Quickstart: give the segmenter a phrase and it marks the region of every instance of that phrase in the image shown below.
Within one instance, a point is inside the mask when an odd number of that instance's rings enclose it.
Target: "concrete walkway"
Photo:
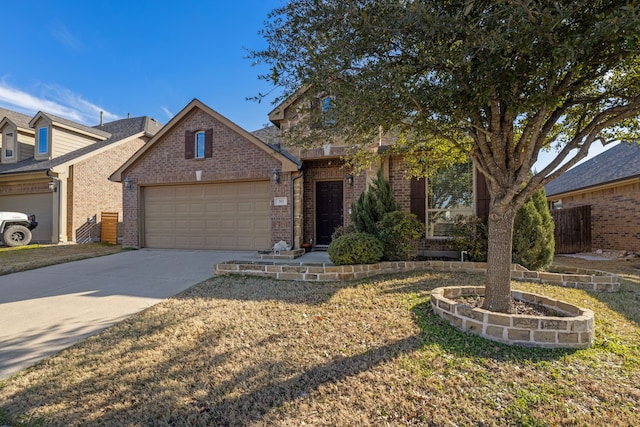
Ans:
[[[151,250],[143,249],[47,267],[29,271],[0,276],[0,378],[5,378],[68,346],[129,316],[147,308],[212,276],[214,264],[230,260],[256,260],[256,252],[197,251],[177,250]]]

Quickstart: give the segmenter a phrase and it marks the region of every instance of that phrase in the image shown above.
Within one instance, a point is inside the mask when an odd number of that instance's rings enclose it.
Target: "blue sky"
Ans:
[[[148,115],[165,124],[193,99],[197,98],[248,131],[259,129],[268,123],[268,113],[273,107],[270,99],[259,104],[245,98],[269,91],[272,86],[256,77],[265,69],[253,66],[246,49],[260,49],[265,47],[264,39],[258,34],[270,11],[282,4],[281,0],[211,1],[107,1],[101,0],[77,1],[10,0],[2,2],[4,20],[0,40],[3,47],[3,60],[0,66],[0,106],[31,115],[41,110],[88,125],[98,125],[100,111],[104,111],[105,122],[120,118]]]
[[[270,11],[283,4],[284,0],[192,1],[100,0],[84,1],[7,0],[2,2],[4,19],[0,39],[4,54],[0,72],[0,107],[32,115],[40,110],[88,125],[98,125],[101,110],[105,121],[147,115],[165,124],[193,99],[197,98],[246,130],[253,131],[266,125],[275,95],[260,103],[245,99],[274,89],[268,83],[257,78],[266,69],[252,65],[247,49],[259,50],[267,46],[259,32]],[[543,153],[535,168],[540,171],[550,156]],[[598,143],[590,152],[590,157],[604,150]]]

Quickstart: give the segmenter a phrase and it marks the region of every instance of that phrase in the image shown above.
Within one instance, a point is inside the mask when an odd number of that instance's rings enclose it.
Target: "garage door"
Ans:
[[[53,193],[48,193],[17,195],[8,195],[0,197],[0,211],[7,211],[22,212],[28,214],[35,214],[38,223],[38,227],[32,231],[32,242],[37,243],[51,243],[53,224],[52,216]]]
[[[235,250],[258,250],[270,248],[271,244],[270,181],[250,182],[147,187],[143,187],[144,219],[144,246],[151,248],[216,249]]]

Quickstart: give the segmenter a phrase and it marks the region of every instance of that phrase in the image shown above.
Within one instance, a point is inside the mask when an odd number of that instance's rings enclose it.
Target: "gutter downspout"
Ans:
[[[300,170],[297,176],[291,178],[291,211],[292,243],[292,249],[294,249],[295,243],[295,181],[303,177],[304,175],[304,171]]]
[[[58,228],[58,236],[57,243],[60,243],[62,240],[62,221],[61,198],[61,192],[62,180],[57,177],[50,175],[51,169],[47,169],[45,172],[47,177],[52,180],[56,181],[56,188],[55,192],[57,192],[57,206]]]

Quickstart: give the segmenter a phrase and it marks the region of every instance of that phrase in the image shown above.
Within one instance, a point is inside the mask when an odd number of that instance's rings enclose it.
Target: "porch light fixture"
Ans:
[[[125,187],[128,190],[132,190],[133,188],[133,181],[128,177],[126,177],[124,181]]]
[[[348,186],[352,187],[354,183],[354,176],[352,174],[348,174],[350,175],[347,175],[346,180]]]
[[[281,180],[281,170],[277,168],[274,168],[272,172],[272,182],[276,184],[280,184]]]
[[[48,186],[49,191],[53,192],[57,192],[57,190],[56,183],[52,180],[53,181],[49,181]]]

